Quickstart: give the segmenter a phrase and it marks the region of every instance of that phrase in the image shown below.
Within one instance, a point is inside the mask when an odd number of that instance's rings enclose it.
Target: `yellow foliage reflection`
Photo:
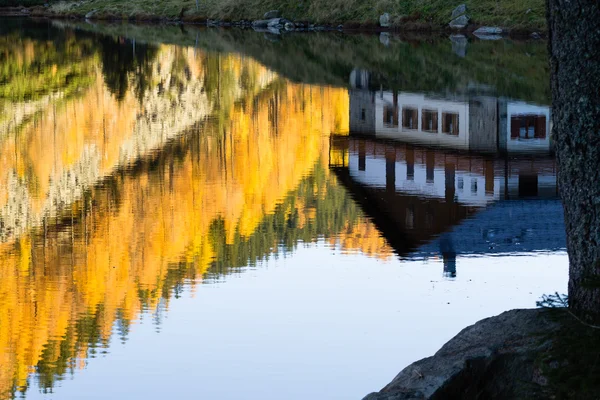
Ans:
[[[192,49],[163,46],[152,50],[154,56],[113,79],[98,55],[90,56],[96,63],[86,92],[60,102],[50,102],[37,115],[4,134],[0,143],[0,240],[0,397],[8,397],[27,388],[30,375],[36,371],[42,389],[52,387],[54,380],[71,369],[84,366],[90,347],[107,346],[116,328],[123,336],[142,311],[166,308],[172,293],[182,285],[265,258],[281,245],[290,249],[300,240],[309,242],[325,236],[348,250],[359,249],[371,255],[388,257],[392,252],[373,226],[365,218],[327,170],[330,134],[347,134],[350,102],[346,90],[289,83],[257,63],[237,55],[208,54]]]

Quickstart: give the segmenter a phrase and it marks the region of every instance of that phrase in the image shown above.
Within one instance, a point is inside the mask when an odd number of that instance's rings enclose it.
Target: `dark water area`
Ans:
[[[465,326],[512,308],[531,308],[543,294],[567,291],[567,260],[562,206],[558,197],[551,125],[546,44],[541,41],[481,40],[463,37],[411,37],[322,33],[277,35],[238,30],[203,29],[190,26],[156,26],[0,19],[0,398],[90,399],[94,398],[323,399],[358,399],[384,385],[404,366],[435,351]]]

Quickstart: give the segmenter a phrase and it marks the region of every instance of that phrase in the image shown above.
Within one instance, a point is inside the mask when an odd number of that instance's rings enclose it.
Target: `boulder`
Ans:
[[[273,28],[279,27],[283,27],[285,23],[285,21],[281,18],[272,18],[274,19],[270,19],[267,24],[268,27],[275,27]]]
[[[552,338],[561,327],[561,323],[551,316],[547,309],[509,310],[497,316],[482,320],[464,329],[440,349],[435,355],[416,362],[403,369],[392,381],[379,392],[369,394],[362,400],[438,399],[489,399],[538,398],[535,391],[542,390],[547,381],[542,372],[544,367],[538,363],[540,355],[546,354],[552,345]]]
[[[457,34],[459,35],[451,35],[450,38],[452,45],[452,51],[458,56],[462,58],[466,56],[467,47],[468,43],[467,37],[461,34]]]
[[[496,27],[481,27],[472,33],[481,40],[496,40],[503,39],[501,35],[503,31],[502,28]]]
[[[263,15],[263,19],[267,20],[277,18],[281,18],[281,14],[279,10],[270,10]]]
[[[279,27],[277,26],[283,27],[286,21],[281,18],[272,18],[274,19],[262,20],[257,20],[252,22],[252,26],[255,27],[265,28],[270,27]]]
[[[264,33],[272,36],[274,35],[278,36],[281,35],[281,31],[279,28],[271,27],[258,27],[254,26],[253,29],[255,32],[259,32]]]
[[[466,14],[467,9],[466,4],[461,4],[454,9],[451,16],[451,19],[455,19],[460,16]]]
[[[503,33],[503,29],[499,27],[494,27],[484,26],[479,28],[473,32],[476,35],[499,35]]]
[[[291,31],[295,30],[295,26],[294,23],[290,22],[286,22],[284,25],[285,30],[287,31]]]
[[[499,35],[485,35],[477,34],[476,37],[481,40],[501,40],[503,37]]]
[[[464,28],[467,25],[469,21],[469,17],[466,15],[462,15],[452,20],[449,24],[450,27],[454,29],[460,29]]]
[[[386,47],[389,47],[390,43],[390,34],[387,32],[381,32],[379,38],[380,43]]]
[[[379,18],[379,23],[381,27],[389,27],[391,24],[391,19],[389,13],[383,13]]]

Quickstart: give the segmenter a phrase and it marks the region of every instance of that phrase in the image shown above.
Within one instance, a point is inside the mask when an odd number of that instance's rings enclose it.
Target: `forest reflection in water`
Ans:
[[[481,157],[420,143],[416,150],[404,143],[381,142],[377,136],[391,133],[384,130],[361,131],[355,124],[364,122],[363,109],[371,107],[378,120],[403,123],[394,88],[391,93],[393,116],[379,106],[373,88],[384,84],[411,90],[411,80],[396,81],[397,71],[369,74],[369,83],[356,88],[358,69],[342,66],[309,83],[299,83],[295,70],[269,59],[270,47],[254,58],[257,35],[243,40],[245,52],[219,52],[209,46],[184,46],[147,42],[122,34],[109,35],[13,20],[0,33],[0,249],[0,397],[11,397],[26,392],[34,377],[42,391],[49,391],[67,374],[86,365],[88,358],[107,351],[111,340],[126,338],[132,326],[145,312],[157,316],[168,309],[171,300],[204,280],[210,282],[281,253],[290,255],[300,245],[320,242],[349,255],[360,254],[387,261],[404,258],[477,253],[473,242],[447,248],[449,233],[474,220],[474,230],[486,228],[484,243],[489,246],[491,235],[513,241],[515,229],[536,240],[530,248],[526,237],[508,247],[505,253],[563,250],[560,211],[556,211],[554,167],[550,149],[542,157],[528,153],[506,169],[496,151]],[[554,215],[545,226],[506,228],[501,206],[489,209],[499,213],[493,225],[477,224],[477,215],[491,204],[501,203],[515,186],[525,194],[522,202],[509,204],[528,208],[532,197],[548,203]],[[461,177],[481,188],[483,200],[464,199],[457,193],[447,196]],[[423,186],[406,188],[394,178],[407,167],[418,177],[423,168]],[[529,82],[529,102],[545,96]],[[517,86],[500,79],[496,85],[508,92]],[[352,107],[364,97],[372,100],[369,106]],[[434,191],[443,174],[443,195]],[[447,77],[460,87],[461,76]],[[234,40],[225,33],[219,41]],[[316,36],[315,49],[323,45]],[[384,160],[381,172],[376,160]]]

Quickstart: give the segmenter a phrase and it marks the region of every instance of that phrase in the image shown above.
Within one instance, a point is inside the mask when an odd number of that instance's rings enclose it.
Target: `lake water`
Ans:
[[[432,353],[467,325],[512,308],[531,308],[543,294],[567,291],[567,266],[562,208],[557,192],[545,42],[483,41],[473,38],[369,36],[320,33],[284,35],[180,26],[144,26],[0,19],[0,398],[52,399],[163,398],[246,399],[357,399],[384,386],[406,365]]]

